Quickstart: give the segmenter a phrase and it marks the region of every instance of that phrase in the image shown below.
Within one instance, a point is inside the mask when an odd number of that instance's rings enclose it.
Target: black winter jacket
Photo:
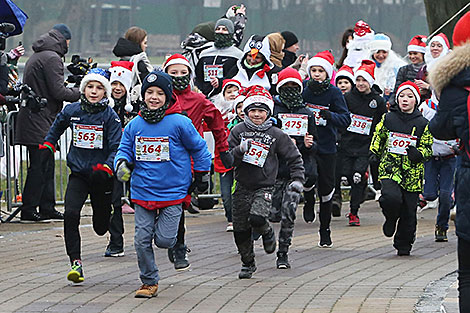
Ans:
[[[414,82],[419,71],[425,64],[424,62],[417,66],[412,65],[414,64],[409,64],[401,67],[398,72],[397,75],[394,89],[390,96],[390,104],[395,105],[395,98],[396,92],[398,88],[402,83],[406,81],[410,81]]]
[[[64,84],[64,65],[62,59],[68,50],[66,41],[62,34],[58,31],[53,29],[41,36],[38,40],[34,42],[32,47],[34,52],[25,65],[23,82],[27,84],[39,96],[47,99],[47,106],[39,112],[32,112],[28,107],[24,108],[20,108],[17,119],[16,136],[16,143],[26,145],[35,145],[42,144],[46,135],[56,116],[62,109],[63,105],[63,101],[77,101],[80,96],[79,88],[66,88]]]
[[[119,38],[113,50],[113,54],[121,60],[129,61],[131,57],[135,55],[143,52],[140,46],[136,43],[131,41],[124,38]],[[144,62],[140,61],[137,65],[137,68],[139,73],[139,77],[142,82],[145,78],[149,73],[149,72]]]

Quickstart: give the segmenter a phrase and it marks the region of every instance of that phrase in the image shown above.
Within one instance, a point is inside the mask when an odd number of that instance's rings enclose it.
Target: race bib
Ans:
[[[169,145],[169,137],[146,137],[138,136],[135,138],[136,160],[139,161],[144,161],[157,162],[168,161],[170,160]]]
[[[210,82],[212,78],[223,78],[223,66],[221,65],[204,65],[203,69],[204,71],[204,81],[206,82]]]
[[[259,167],[263,167],[269,152],[269,146],[263,144],[252,140],[250,148],[244,155],[242,161],[251,164],[255,165]]]
[[[308,131],[308,116],[303,114],[278,114],[279,119],[282,121],[282,129],[287,135],[292,136],[304,136]]]
[[[311,104],[307,104],[307,105],[314,114],[315,118],[315,122],[317,126],[325,126],[327,125],[327,121],[320,116],[320,111],[323,110],[328,110],[328,107],[324,106]]]
[[[73,146],[78,148],[91,149],[103,149],[103,125],[91,125],[79,124],[73,123]]]
[[[416,146],[417,141],[417,137],[415,136],[393,132],[391,132],[389,136],[388,143],[388,152],[394,153],[396,154],[407,155],[406,149],[407,149],[409,145]]]
[[[369,135],[370,133],[371,128],[372,124],[372,118],[354,114],[351,114],[351,123],[347,129],[347,131],[360,134],[363,135]]]

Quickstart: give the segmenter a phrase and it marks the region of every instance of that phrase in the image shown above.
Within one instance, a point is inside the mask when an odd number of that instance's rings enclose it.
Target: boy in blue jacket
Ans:
[[[83,282],[84,278],[81,259],[81,243],[79,230],[80,212],[89,194],[93,211],[93,227],[95,232],[102,237],[108,230],[111,211],[111,195],[113,187],[113,162],[121,137],[121,122],[111,106],[111,87],[105,70],[97,68],[91,70],[83,79],[80,86],[81,96],[80,101],[68,105],[58,114],[45,139],[44,145],[40,145],[40,149],[50,149],[52,153],[55,152],[55,145],[62,134],[70,127],[73,133],[69,152],[67,156],[67,165],[71,170],[65,196],[65,202],[64,227],[66,250],[72,265],[72,267],[66,278],[75,283]]]
[[[120,181],[127,181],[131,178],[131,194],[135,209],[135,235],[134,240],[142,285],[136,292],[135,297],[142,298],[150,298],[157,295],[159,276],[152,246],[152,240],[160,248],[172,248],[176,243],[178,228],[183,206],[190,197],[187,192],[192,189],[207,190],[212,159],[205,142],[193,125],[190,119],[181,114],[179,103],[172,98],[173,87],[171,78],[168,74],[158,71],[152,71],[144,80],[141,91],[144,102],[141,103],[139,115],[125,127],[122,140],[115,159],[116,175]],[[192,185],[191,158],[194,162],[194,182]]]

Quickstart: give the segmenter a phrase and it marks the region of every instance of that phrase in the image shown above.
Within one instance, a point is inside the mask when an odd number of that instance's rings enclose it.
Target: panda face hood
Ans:
[[[272,69],[274,65],[270,59],[271,55],[270,47],[269,44],[269,40],[267,36],[253,35],[252,35],[245,45],[243,52],[244,54],[244,58],[246,58],[246,56],[249,52],[254,58],[259,53],[264,56],[266,64]]]

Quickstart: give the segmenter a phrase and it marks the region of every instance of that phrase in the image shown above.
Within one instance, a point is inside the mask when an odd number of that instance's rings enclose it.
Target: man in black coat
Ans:
[[[39,97],[47,99],[47,107],[38,110],[28,105],[21,108],[18,114],[16,128],[16,144],[26,145],[30,161],[23,193],[21,211],[21,222],[39,222],[51,219],[63,219],[63,214],[55,210],[54,165],[54,157],[48,149],[39,149],[39,145],[44,143],[44,139],[57,114],[62,110],[63,101],[73,102],[78,100],[80,96],[79,88],[66,88],[64,84],[64,67],[62,59],[67,52],[71,36],[70,28],[63,24],[57,24],[49,32],[41,36],[32,46],[34,52],[25,65],[23,82],[29,86]],[[39,206],[39,213],[35,210]]]

